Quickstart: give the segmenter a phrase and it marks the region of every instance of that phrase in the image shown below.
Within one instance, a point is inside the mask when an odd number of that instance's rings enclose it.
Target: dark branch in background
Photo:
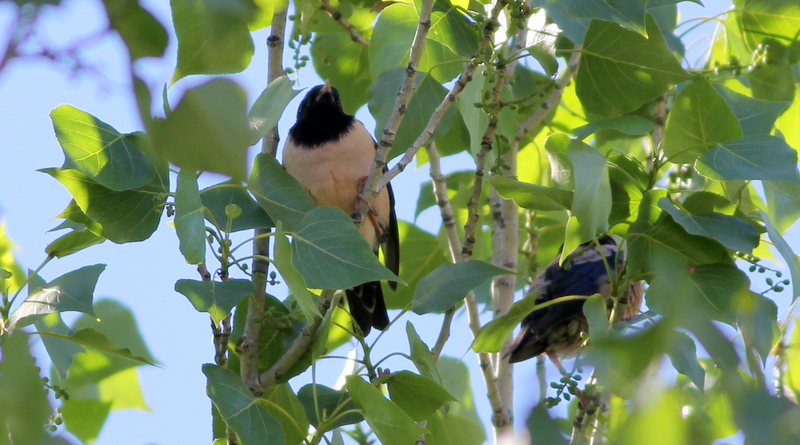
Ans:
[[[505,67],[498,65],[496,80],[491,92],[491,100],[495,105],[489,117],[489,121],[481,142],[481,148],[476,157],[476,169],[472,193],[467,205],[468,220],[465,225],[465,241],[461,250],[461,261],[466,261],[472,258],[475,241],[475,233],[479,215],[478,208],[482,188],[486,157],[493,148],[493,141],[497,127],[497,117],[502,107],[500,95],[506,80]],[[487,388],[487,393],[493,413],[492,418],[496,438],[513,432],[513,418],[511,408],[505,405],[500,394],[497,382],[491,364],[491,358],[489,353],[478,353],[479,363]],[[465,298],[470,329],[476,338],[480,330],[479,309],[474,293],[471,293]]]
[[[239,346],[241,350],[240,360],[241,378],[254,394],[260,395],[255,390],[264,391],[258,380],[258,359],[259,347],[266,297],[266,288],[269,263],[266,259],[269,253],[269,237],[263,235],[269,233],[269,229],[256,229],[253,245],[254,256],[252,270],[252,279],[255,289],[253,295],[248,304],[248,310],[242,338]],[[267,40],[268,50],[268,83],[286,74],[282,64],[284,38],[287,14],[285,8],[274,12],[270,35]],[[271,154],[275,157],[279,140],[277,125],[262,141],[262,152]]]
[[[468,83],[470,82],[475,71],[482,62],[480,59],[488,46],[492,44],[492,37],[497,25],[499,14],[508,3],[504,0],[500,0],[495,3],[490,16],[483,28],[483,37],[476,55],[466,63],[456,82],[440,104],[433,112],[428,123],[422,133],[406,151],[401,160],[382,176],[379,180],[377,189],[379,190],[387,184],[391,179],[399,174],[414,158],[419,149],[428,143],[440,121],[448,109],[452,105]]]
[[[343,17],[340,11],[331,5],[329,0],[320,0],[321,4],[320,8],[329,14],[331,18],[335,21],[344,29],[349,33],[352,40],[357,43],[364,46],[369,46],[370,42],[362,36],[360,34],[356,28],[345,19]]]

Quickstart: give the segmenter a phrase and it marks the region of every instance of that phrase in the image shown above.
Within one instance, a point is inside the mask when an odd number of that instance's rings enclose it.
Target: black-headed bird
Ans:
[[[373,165],[377,145],[369,132],[360,121],[343,110],[338,90],[327,81],[324,85],[316,86],[310,90],[300,104],[295,125],[290,129],[283,153],[283,164],[286,170],[305,187],[317,205],[325,205],[339,208],[351,215],[355,213],[361,200],[366,200],[361,192]],[[387,185],[374,200],[360,231],[377,255],[379,246],[383,251],[385,264],[396,275],[399,270],[399,238],[391,186]],[[383,330],[390,324],[380,282],[375,281],[366,283],[345,291],[350,314],[365,337],[373,327]],[[396,283],[390,282],[391,290],[396,289]]]
[[[557,298],[574,295],[589,296],[599,293],[608,299],[611,293],[611,282],[608,271],[615,275],[624,262],[624,252],[620,250],[611,236],[604,235],[594,240],[582,244],[559,265],[560,255],[555,258],[534,280],[528,294],[534,296],[537,305]],[[562,369],[558,357],[570,357],[583,343],[583,335],[588,329],[588,324],[582,310],[585,299],[561,302],[532,312],[522,320],[521,329],[506,352],[511,363],[518,362],[545,353],[558,368]],[[621,318],[629,318],[637,313],[641,304],[643,293],[641,282],[633,282],[619,301],[619,306]]]

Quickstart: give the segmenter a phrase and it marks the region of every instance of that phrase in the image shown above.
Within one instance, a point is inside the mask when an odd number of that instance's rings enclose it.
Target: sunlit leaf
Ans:
[[[104,264],[83,267],[68,273],[33,291],[11,315],[6,323],[10,330],[25,326],[32,323],[42,316],[53,313],[75,311],[95,315],[93,304],[94,291],[99,275],[106,269]]]
[[[195,171],[183,168],[179,173],[175,202],[176,211],[175,218],[175,224],[180,244],[180,250],[188,264],[199,264],[205,261],[206,232],[205,230],[204,211],[197,184],[197,176]]]
[[[150,182],[155,172],[155,168],[147,156],[143,153],[129,140],[108,124],[85,112],[69,105],[61,105],[50,113],[58,140],[65,154],[64,169],[76,169],[101,185],[115,191],[122,191],[141,187]]]
[[[647,18],[647,38],[635,32],[627,30],[614,23],[596,20],[591,23],[584,39],[583,55],[577,77],[577,92],[581,102],[588,112],[606,117],[613,117],[635,109],[666,91],[669,86],[690,78],[672,55],[652,18]]]
[[[0,431],[4,436],[4,440],[8,443],[32,444],[45,435],[43,427],[51,414],[51,407],[35,361],[30,353],[28,343],[28,334],[19,331],[10,335],[4,336],[2,344],[2,361],[0,361],[0,426]]]
[[[267,88],[260,94],[249,111],[247,116],[249,127],[257,133],[259,138],[263,137],[277,125],[278,121],[282,115],[286,106],[300,92],[292,89],[292,83],[286,76],[282,76],[269,84]]]
[[[682,89],[674,101],[666,123],[662,147],[669,160],[674,163],[691,163],[710,148],[718,144],[735,140],[742,137],[742,130],[734,113],[724,100],[714,89],[708,80],[700,74],[692,82]]]

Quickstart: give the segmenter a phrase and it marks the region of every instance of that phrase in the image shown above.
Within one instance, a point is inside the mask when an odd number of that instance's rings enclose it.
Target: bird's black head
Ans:
[[[352,128],[355,118],[344,111],[338,90],[330,85],[329,80],[324,84],[313,87],[306,95],[299,107],[297,117],[297,122],[290,130],[290,136],[295,144],[305,147],[313,148],[327,142],[337,141]]]

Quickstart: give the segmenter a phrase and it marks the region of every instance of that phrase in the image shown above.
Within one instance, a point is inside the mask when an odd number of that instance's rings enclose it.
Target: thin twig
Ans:
[[[267,229],[256,229],[253,245],[253,254],[252,279],[255,289],[253,295],[248,304],[248,310],[242,337],[239,346],[241,351],[240,360],[241,378],[254,394],[259,390],[263,392],[263,387],[259,384],[258,363],[259,343],[266,299],[266,287],[269,263],[266,259],[269,253],[270,237],[264,236],[270,231]],[[287,14],[285,9],[274,11],[271,27],[271,34],[268,38],[268,83],[285,74],[282,63],[283,53],[283,44]],[[262,140],[262,152],[271,154],[275,156],[279,140],[277,126]]]
[[[321,4],[320,8],[329,14],[331,18],[350,34],[351,39],[358,44],[368,47],[370,44],[369,40],[365,39],[352,24],[349,23],[336,8],[331,5],[329,0],[320,0]]]
[[[442,219],[442,223],[448,240],[451,261],[456,262],[460,261],[459,254],[461,249],[461,245],[455,222],[452,206],[447,193],[446,180],[441,171],[441,158],[435,143],[428,144],[427,150],[430,167],[430,174],[432,181],[433,189]],[[446,311],[444,317],[438,338],[431,351],[434,363],[437,362],[445,343],[449,338],[451,325],[455,312],[455,305]]]
[[[559,80],[554,90],[549,97],[534,114],[519,127],[512,144],[518,146],[521,141],[527,134],[532,129],[539,125],[551,110],[560,102],[564,89],[578,70],[582,46],[576,44],[575,48],[568,62],[567,69]]]
[[[466,62],[454,85],[432,114],[424,130],[406,151],[400,161],[396,164],[381,177],[378,183],[378,190],[387,184],[393,178],[403,171],[408,164],[412,161],[418,150],[429,142],[442,117],[471,80],[474,73],[482,61],[481,58],[487,47],[491,44],[498,17],[502,10],[507,4],[506,0],[500,0],[495,3],[490,16],[483,28],[483,37],[475,56]]]

